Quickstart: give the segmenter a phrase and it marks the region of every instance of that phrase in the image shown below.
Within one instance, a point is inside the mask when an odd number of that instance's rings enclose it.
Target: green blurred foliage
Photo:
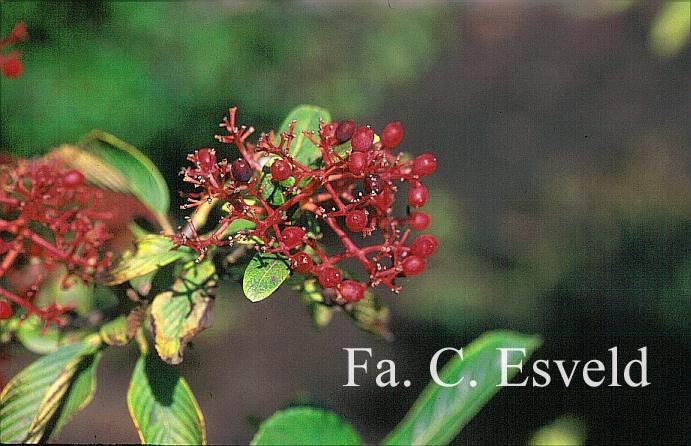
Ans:
[[[559,313],[554,306],[560,302],[567,307],[572,299],[594,307],[603,305],[607,300],[625,302],[627,307],[660,319],[670,331],[688,337],[688,309],[691,305],[691,193],[688,186],[691,182],[682,156],[674,147],[666,147],[659,142],[654,150],[644,145],[635,150],[615,168],[585,173],[562,159],[546,165],[540,174],[537,198],[530,210],[512,210],[502,216],[504,222],[499,231],[471,226],[458,201],[451,194],[438,191],[431,195],[427,210],[435,217],[430,231],[440,238],[440,252],[430,259],[427,280],[407,282],[403,298],[397,300],[395,307],[405,318],[438,323],[451,333],[507,324],[524,329],[543,330],[546,318],[556,317]],[[424,300],[413,296],[430,296]]]
[[[365,3],[312,5],[308,9],[300,2],[36,2],[26,1],[3,4],[0,11],[1,32],[7,32],[17,20],[25,20],[31,37],[20,46],[26,66],[24,75],[16,81],[1,80],[2,148],[21,154],[39,154],[60,143],[76,141],[92,128],[101,128],[147,151],[157,161],[165,159],[164,153],[210,141],[225,107],[239,104],[243,122],[274,125],[297,103],[314,102],[345,115],[357,116],[383,102],[391,89],[411,84],[432,62],[450,26],[443,7],[399,7],[392,9],[383,4]]]

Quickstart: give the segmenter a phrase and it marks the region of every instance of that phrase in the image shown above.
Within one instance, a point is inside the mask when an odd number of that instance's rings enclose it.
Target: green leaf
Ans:
[[[307,407],[296,407],[277,412],[261,424],[250,444],[255,445],[357,445],[361,444],[360,438],[352,428],[334,413],[319,409]]]
[[[164,214],[169,210],[169,190],[163,177],[155,165],[149,158],[136,148],[112,135],[99,130],[93,130],[79,145],[102,160],[108,165],[116,169],[124,176],[127,182],[129,192],[157,213]]]
[[[261,180],[261,185],[260,183],[262,198],[270,204],[274,206],[279,206],[286,202],[282,187],[274,182],[269,174],[263,174]]]
[[[176,249],[175,245],[171,239],[164,236],[151,234],[140,239],[136,243],[136,253],[128,251],[118,263],[110,272],[106,284],[110,286],[120,284],[132,279],[149,274],[156,271],[160,268],[173,262],[181,258],[186,254],[182,249]]]
[[[74,376],[71,384],[63,400],[64,401],[57,415],[47,427],[43,439],[55,437],[62,429],[73,417],[77,413],[85,408],[92,400],[96,390],[96,373],[98,365],[102,356],[102,352],[97,352],[83,358]]]
[[[143,354],[138,361],[133,372],[127,395],[128,409],[143,444],[206,444],[205,422],[201,410],[190,388],[174,367],[160,361],[155,354]]]
[[[331,116],[327,110],[311,105],[300,105],[291,111],[284,120],[279,129],[279,133],[288,131],[293,120],[297,121],[295,128],[293,133],[295,137],[292,142],[291,146],[290,153],[299,163],[306,165],[313,165],[317,160],[321,158],[321,152],[303,133],[303,131],[314,131],[318,140],[318,134],[320,118],[327,123],[331,121]]]
[[[288,262],[284,257],[277,254],[270,254],[256,253],[251,260],[246,269],[243,278],[243,290],[246,296],[250,301],[255,302],[261,301],[269,296],[286,280],[290,273]]]
[[[189,263],[176,280],[170,290],[158,294],[154,299],[151,306],[151,325],[157,351],[162,360],[171,364],[179,364],[183,358],[183,352],[186,345],[195,335],[211,325],[213,318],[212,310],[214,301],[212,296],[216,286],[216,271],[211,261],[205,261],[199,264]]]
[[[43,323],[37,315],[32,315],[20,323],[16,331],[17,338],[25,348],[34,353],[42,355],[54,352],[60,347],[62,336],[60,330],[53,326],[49,327],[45,334],[42,333],[43,327]]]
[[[457,355],[445,365],[439,374],[440,379],[447,383],[456,383],[462,376],[464,381],[454,387],[442,387],[433,382],[428,385],[400,424],[381,443],[388,445],[431,445],[446,444],[453,440],[458,433],[501,388],[497,386],[501,381],[500,353],[497,348],[525,348],[526,356],[516,352],[509,352],[507,364],[515,364],[522,360],[524,363],[541,343],[540,338],[506,331],[494,331],[485,334],[463,349],[464,360]],[[515,375],[517,368],[508,368],[509,379]],[[471,379],[478,384],[474,387],[470,386]]]
[[[40,441],[48,424],[59,409],[70,386],[84,358],[95,353],[100,345],[100,337],[92,336],[82,342],[67,345],[48,355],[42,357],[20,372],[9,382],[0,395],[0,419],[4,425],[0,432],[0,443],[36,443]]]
[[[76,313],[83,316],[93,310],[94,305],[93,294],[94,288],[93,284],[88,284],[76,277],[71,277],[67,276],[67,269],[61,265],[53,272],[49,273],[43,282],[36,297],[35,303],[39,306],[47,306],[51,304],[71,305]]]

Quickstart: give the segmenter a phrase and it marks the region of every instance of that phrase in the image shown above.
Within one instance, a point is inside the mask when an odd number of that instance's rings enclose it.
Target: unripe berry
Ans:
[[[203,148],[197,151],[197,160],[201,169],[206,170],[211,169],[213,165],[217,162],[215,151],[212,149],[207,148]]]
[[[367,153],[361,152],[351,152],[348,159],[348,168],[351,173],[358,176],[364,173],[367,168],[368,164]]]
[[[11,78],[16,78],[20,77],[23,72],[23,65],[21,61],[15,57],[9,57],[2,63],[1,68],[2,72],[6,77]]]
[[[434,155],[430,153],[427,153],[420,155],[414,159],[412,172],[416,175],[425,176],[431,175],[435,171],[437,167],[437,161]]]
[[[11,305],[7,302],[4,300],[0,300],[0,320],[4,320],[8,319],[13,316],[11,315],[13,314]]]
[[[365,193],[369,195],[374,194],[376,195],[381,193],[384,188],[384,181],[382,177],[377,174],[367,176],[364,180],[364,189]]]
[[[292,168],[289,162],[284,160],[278,159],[272,163],[270,170],[272,177],[277,181],[282,181],[288,179],[292,174]]]
[[[232,162],[231,168],[231,172],[234,179],[239,182],[245,183],[249,182],[252,176],[252,169],[249,163],[245,159],[239,158]]]
[[[419,256],[424,258],[429,256],[434,253],[438,246],[438,242],[436,238],[432,235],[428,234],[424,234],[416,238],[411,245],[411,253],[416,256]]]
[[[431,218],[426,212],[418,211],[419,212],[414,212],[410,214],[408,221],[410,226],[413,230],[420,231],[424,230],[428,228],[431,222]]]
[[[341,144],[351,139],[352,136],[356,128],[356,122],[352,120],[343,120],[339,122],[335,132],[336,140]]]
[[[320,285],[324,288],[332,288],[338,285],[342,280],[342,273],[338,269],[331,267],[326,267],[319,273],[318,278]]]
[[[301,251],[292,256],[290,261],[292,269],[297,272],[305,274],[310,272],[314,264],[313,259],[306,253]]]
[[[62,175],[62,183],[63,187],[70,189],[76,188],[80,186],[84,183],[85,177],[80,171],[76,170],[69,170]]]
[[[362,126],[355,130],[352,136],[351,144],[353,151],[360,152],[364,152],[370,149],[373,143],[374,137],[374,131],[370,128],[366,126]]]
[[[341,284],[339,288],[340,294],[342,298],[349,302],[357,302],[363,299],[365,292],[365,285],[359,282],[351,280],[344,280]]]
[[[414,255],[406,257],[403,261],[402,264],[403,273],[407,276],[413,276],[417,275],[421,273],[425,270],[426,266],[426,261],[424,258]]]
[[[424,206],[428,199],[428,190],[423,184],[418,184],[410,189],[408,192],[408,201],[411,206],[417,208]]]
[[[345,222],[348,229],[352,232],[362,232],[367,226],[368,222],[368,218],[366,213],[361,210],[357,209],[349,212],[346,216]]]
[[[305,235],[305,231],[299,227],[293,226],[289,226],[284,229],[281,233],[281,237],[284,244],[286,245],[287,249],[291,249],[297,246],[302,243],[302,239]]]
[[[399,145],[403,137],[404,132],[400,122],[396,121],[386,125],[381,134],[381,141],[384,148],[390,149],[395,147]]]

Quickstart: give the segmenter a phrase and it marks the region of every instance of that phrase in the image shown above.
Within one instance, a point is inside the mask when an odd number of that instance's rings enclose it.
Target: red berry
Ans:
[[[424,234],[416,238],[411,245],[411,253],[416,256],[425,257],[429,257],[436,250],[438,246],[438,242],[436,238],[432,235],[428,234]]]
[[[425,153],[415,158],[413,162],[413,174],[423,176],[427,176],[432,174],[436,170],[437,166],[437,161],[434,155],[430,153]]]
[[[336,140],[341,144],[351,139],[352,136],[356,128],[356,122],[352,120],[343,120],[339,122],[335,132]]]
[[[384,187],[381,193],[376,196],[374,200],[375,205],[383,211],[381,212],[386,212],[393,204],[395,200],[395,196],[390,187]]]
[[[408,221],[410,226],[413,230],[420,231],[424,230],[428,228],[431,222],[431,218],[427,213],[420,211],[414,212],[410,214]]]
[[[403,137],[404,131],[399,121],[393,122],[386,125],[381,134],[381,140],[382,144],[385,148],[390,149],[398,146],[401,141]]]
[[[24,40],[28,37],[28,33],[26,29],[26,26],[24,22],[17,22],[9,37],[12,41],[17,42]]]
[[[66,188],[70,189],[75,188],[81,186],[84,182],[85,178],[83,174],[77,170],[69,170],[62,175],[62,185]]]
[[[348,159],[348,168],[351,173],[358,176],[364,173],[368,165],[367,153],[362,152],[351,152]]]
[[[21,61],[16,57],[8,57],[2,64],[0,68],[5,76],[9,78],[16,78],[20,77],[23,72],[23,65]]]
[[[370,149],[373,143],[374,137],[374,131],[367,126],[363,126],[356,129],[352,135],[351,144],[353,151],[360,152],[364,152]]]
[[[10,304],[4,300],[0,300],[0,320],[4,320],[8,319],[13,316],[12,315],[13,313],[12,308]]]
[[[332,288],[338,285],[342,280],[342,273],[338,269],[331,267],[326,267],[319,273],[318,278],[320,285],[325,288]]]
[[[241,158],[234,160],[231,166],[231,171],[232,175],[235,180],[240,182],[245,183],[249,182],[252,176],[252,170],[250,164],[245,160]]]
[[[403,273],[407,276],[413,276],[417,275],[421,273],[425,270],[426,266],[426,261],[424,258],[414,255],[406,257],[403,261],[402,264]]]
[[[341,284],[339,288],[341,297],[349,302],[357,302],[363,299],[365,291],[365,285],[359,282],[351,280],[344,280]]]
[[[310,272],[314,264],[313,259],[306,253],[301,251],[297,253],[291,257],[291,268],[297,272],[305,274]]]
[[[423,184],[418,184],[410,189],[408,192],[408,201],[410,206],[418,208],[424,206],[428,199],[428,190]]]
[[[366,194],[370,195],[375,194],[375,195],[379,194],[383,191],[384,187],[384,181],[381,176],[377,174],[372,174],[374,175],[370,175],[364,179],[364,190]]]
[[[299,227],[293,226],[289,226],[284,229],[281,233],[281,237],[284,244],[286,245],[287,249],[291,249],[297,246],[302,243],[302,239],[305,235],[305,231]]]
[[[270,169],[272,177],[277,181],[282,181],[288,179],[292,174],[292,168],[289,162],[281,159],[278,159],[273,162]]]
[[[212,167],[217,161],[214,149],[205,148],[201,148],[203,149],[198,150],[196,155],[198,164],[200,168],[204,170],[208,170],[212,168]]]
[[[361,232],[367,227],[368,223],[368,218],[366,213],[361,210],[357,209],[348,213],[345,220],[346,225],[348,229],[352,232]]]

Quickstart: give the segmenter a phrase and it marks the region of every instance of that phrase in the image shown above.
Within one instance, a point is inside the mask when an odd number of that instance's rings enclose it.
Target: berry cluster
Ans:
[[[12,314],[10,301],[24,308],[28,314],[38,314],[47,324],[53,322],[60,324],[64,322],[60,317],[69,307],[54,305],[43,308],[36,307],[33,303],[36,294],[48,271],[54,270],[58,265],[62,265],[68,270],[63,285],[68,286],[70,277],[76,277],[86,281],[92,281],[96,275],[106,270],[112,255],[104,249],[105,242],[111,238],[104,222],[110,214],[95,210],[101,195],[98,191],[85,185],[84,175],[76,170],[64,170],[60,165],[39,160],[20,160],[0,165],[0,278],[8,278],[0,287],[0,319],[8,319]]]
[[[336,303],[361,301],[367,287],[382,285],[395,292],[401,291],[394,281],[397,277],[418,275],[426,269],[426,259],[437,249],[437,239],[431,235],[421,235],[411,240],[411,231],[424,231],[430,224],[429,214],[415,209],[425,206],[429,192],[421,180],[435,171],[437,164],[435,157],[428,153],[409,159],[393,152],[403,138],[403,128],[399,122],[390,123],[382,130],[380,140],[375,142],[375,132],[370,126],[359,126],[352,120],[320,124],[318,132],[305,132],[295,136],[295,120],[286,132],[262,134],[255,145],[246,141],[255,129],[236,125],[236,108],[231,108],[229,114],[220,125],[228,134],[215,136],[220,142],[234,145],[242,156],[232,161],[218,158],[215,150],[208,148],[198,150],[187,156],[192,165],[182,170],[185,181],[195,186],[195,192],[184,194],[188,201],[182,208],[195,208],[218,199],[228,203],[228,214],[220,219],[218,227],[208,235],[200,236],[195,229],[174,236],[175,243],[193,248],[203,257],[211,246],[228,245],[238,241],[254,241],[258,251],[283,255],[295,272],[315,276],[323,288],[335,290]],[[308,231],[310,220],[321,221],[337,236],[343,248],[330,255],[319,242],[317,231]],[[313,163],[299,162],[292,147],[297,136],[307,138],[322,156]],[[368,278],[363,282],[347,278],[337,265],[346,259],[355,259],[365,270]],[[402,184],[408,184],[406,216],[396,217],[392,208]],[[228,228],[238,219],[249,220],[256,227],[228,235]]]
[[[12,78],[16,78],[20,77],[23,71],[23,65],[20,58],[22,54],[18,51],[13,51],[4,55],[0,53],[0,70],[5,77]],[[10,33],[4,38],[0,39],[0,50],[7,46],[13,45],[25,40],[28,36],[24,22],[18,22]]]

